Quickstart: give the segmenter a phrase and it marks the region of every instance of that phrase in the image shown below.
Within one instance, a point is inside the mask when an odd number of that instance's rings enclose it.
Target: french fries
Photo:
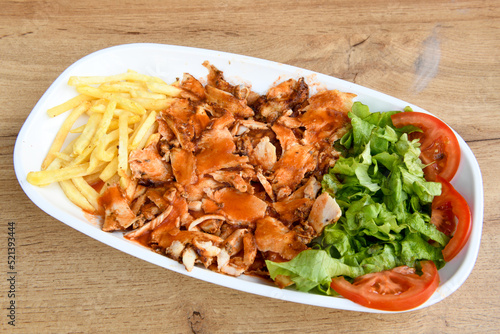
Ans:
[[[119,116],[118,133],[119,131],[118,155],[118,173],[121,177],[126,175],[128,167],[128,129],[129,131],[128,125],[128,121],[129,115],[126,113],[124,113]]]
[[[79,95],[69,100],[64,103],[52,108],[47,111],[48,115],[52,117],[55,117],[69,110],[72,110],[83,102],[88,101],[92,99],[92,97],[85,95]]]
[[[58,169],[47,169],[43,171],[33,172],[28,173],[27,179],[31,184],[36,185],[46,185],[52,183],[66,180],[81,176],[84,176],[89,174],[87,171],[89,166],[89,162],[83,164],[74,166],[67,167],[63,167]]]
[[[62,147],[66,138],[70,131],[72,126],[76,121],[83,113],[87,111],[90,106],[89,101],[83,102],[74,109],[66,119],[59,130],[53,142],[45,159],[42,164],[42,170],[46,169],[55,158],[55,152],[59,152]]]
[[[88,201],[81,193],[77,187],[73,184],[72,180],[63,180],[59,182],[59,184],[65,194],[73,203],[77,205],[84,210],[90,212],[94,212],[95,210],[94,208]]]
[[[133,134],[131,142],[129,146],[129,148],[134,149],[138,148],[138,147],[142,140],[146,137],[146,132],[147,134],[149,129],[154,125],[156,117],[156,113],[155,111],[151,111],[148,116],[144,119],[144,122],[139,126],[134,134]]]
[[[41,170],[28,173],[27,179],[32,185],[43,186],[57,182],[69,200],[87,212],[97,212],[99,208],[99,192],[91,186],[99,182],[119,182],[124,189],[130,184],[131,176],[128,158],[131,150],[144,148],[154,135],[158,127],[156,120],[157,112],[168,107],[174,97],[179,96],[181,89],[176,86],[165,83],[162,79],[142,74],[130,70],[124,73],[108,76],[71,76],[67,84],[74,87],[78,95],[61,104],[47,110],[49,117],[55,117],[70,112],[57,133],[41,166]],[[72,128],[81,117],[88,117],[86,124]],[[64,143],[73,135],[72,141],[63,149]]]
[[[75,154],[79,154],[83,153],[84,149],[89,145],[93,137],[102,118],[102,115],[98,113],[93,113],[90,117],[83,130],[81,134],[77,139],[74,145],[73,152]]]

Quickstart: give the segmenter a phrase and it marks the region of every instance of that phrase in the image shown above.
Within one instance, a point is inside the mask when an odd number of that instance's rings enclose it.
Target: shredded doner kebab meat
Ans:
[[[184,264],[190,272],[197,262],[214,271],[234,276],[245,273],[266,276],[265,260],[288,261],[307,248],[312,239],[320,235],[325,226],[340,219],[340,210],[334,199],[326,193],[321,193],[321,177],[335,162],[339,154],[333,147],[334,141],[344,134],[350,125],[347,113],[351,107],[354,94],[334,90],[322,91],[309,98],[309,88],[303,79],[285,81],[269,89],[266,95],[261,96],[244,86],[233,86],[224,79],[223,73],[206,61],[204,65],[209,71],[205,87],[190,74],[185,74],[179,84],[182,94],[157,116],[158,132],[144,149],[132,151],[128,157],[133,181],[124,192],[118,185],[109,187],[100,199],[105,211],[104,231],[124,230],[126,239],[134,240]]]

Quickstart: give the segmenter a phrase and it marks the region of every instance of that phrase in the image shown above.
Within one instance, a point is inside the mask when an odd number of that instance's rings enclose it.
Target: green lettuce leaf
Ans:
[[[419,232],[423,236],[424,236],[428,239],[435,241],[444,247],[449,242],[450,238],[436,228],[435,225],[429,223],[425,221],[422,214],[415,212],[406,219],[406,221],[411,232]]]
[[[401,259],[402,263],[406,265],[411,267],[415,267],[415,262],[419,260],[430,260],[434,261],[438,269],[444,266],[445,263],[443,259],[442,251],[443,247],[436,247],[432,245],[421,237],[420,233],[409,233],[401,243],[402,248],[401,253]]]
[[[275,279],[277,275],[282,275],[287,276],[295,283],[296,287],[299,291],[309,291],[321,284],[329,284],[332,278],[336,276],[345,275],[351,277],[356,277],[364,273],[360,267],[354,267],[344,264],[341,260],[333,258],[324,250],[311,250],[302,251],[293,259],[287,262],[279,262],[265,261],[272,279]]]

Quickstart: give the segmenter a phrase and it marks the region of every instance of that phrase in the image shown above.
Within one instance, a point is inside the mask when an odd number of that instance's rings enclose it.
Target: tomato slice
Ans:
[[[423,170],[428,181],[434,181],[437,175],[439,175],[450,182],[457,170],[459,165],[461,156],[459,143],[452,129],[440,120],[433,116],[425,113],[415,112],[402,112],[391,116],[393,123],[397,128],[409,125],[413,125],[418,127],[424,132],[413,132],[409,134],[409,139],[420,139],[421,147],[421,153],[420,158],[424,164],[429,165]]]
[[[454,188],[449,182],[438,176],[435,181],[442,183],[442,192],[440,196],[436,196],[432,203],[431,222],[442,232],[452,237],[443,250],[443,254],[444,260],[448,262],[456,256],[466,244],[472,229],[472,222],[470,209],[466,201]]]
[[[433,261],[421,261],[423,275],[419,276],[414,268],[405,266],[397,267],[391,270],[368,274],[355,278],[352,284],[347,281],[344,277],[340,276],[333,279],[331,283],[331,287],[342,296],[358,304],[371,308],[389,311],[402,311],[414,308],[422,304],[430,298],[439,285],[439,275],[436,267]]]

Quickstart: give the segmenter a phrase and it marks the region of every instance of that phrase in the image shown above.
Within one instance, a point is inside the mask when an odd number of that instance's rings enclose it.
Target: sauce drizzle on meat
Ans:
[[[335,162],[339,155],[333,147],[334,141],[344,134],[350,125],[347,115],[355,95],[334,90],[320,92],[310,97],[309,88],[304,79],[290,79],[274,86],[264,95],[260,95],[241,85],[232,85],[225,80],[222,71],[205,61],[208,72],[206,87],[190,74],[185,74],[178,85],[182,92],[172,103],[157,115],[158,135],[146,148],[130,152],[131,183],[124,191],[117,185],[107,187],[101,198],[105,214],[104,231],[126,231],[125,238],[138,242],[180,262],[190,271],[198,263],[212,270],[236,277],[244,273],[266,276],[265,260],[288,261],[307,248],[312,239],[320,235],[325,225],[338,221],[340,210],[334,199],[325,193],[321,194],[320,178]]]

